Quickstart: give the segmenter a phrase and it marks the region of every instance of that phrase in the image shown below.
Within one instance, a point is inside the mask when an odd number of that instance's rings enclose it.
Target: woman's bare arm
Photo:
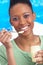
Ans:
[[[8,65],[16,65],[14,57],[12,48],[8,48],[10,49],[6,49],[7,56],[8,60]]]
[[[8,65],[16,65],[13,53],[11,39],[10,41],[11,35],[11,33],[5,30],[2,30],[0,33],[0,43],[1,41],[4,46],[5,46],[7,55]]]

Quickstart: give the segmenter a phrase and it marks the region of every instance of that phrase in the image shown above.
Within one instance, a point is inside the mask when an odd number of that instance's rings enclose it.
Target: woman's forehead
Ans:
[[[28,12],[32,12],[31,8],[29,8],[31,7],[26,4],[17,4],[15,5],[10,9],[10,13],[12,14],[16,14]]]

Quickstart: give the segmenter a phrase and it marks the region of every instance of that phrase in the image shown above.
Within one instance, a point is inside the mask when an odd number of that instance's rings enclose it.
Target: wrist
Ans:
[[[12,43],[10,42],[5,45],[6,50],[9,49],[13,48],[12,47]]]
[[[8,50],[12,49],[12,46],[6,46],[6,50]]]

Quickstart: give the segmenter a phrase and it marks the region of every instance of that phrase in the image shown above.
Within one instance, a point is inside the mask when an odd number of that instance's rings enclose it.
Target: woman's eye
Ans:
[[[18,18],[15,17],[14,19],[13,17],[13,21],[18,21]]]
[[[25,15],[24,14],[24,18],[30,17],[29,16],[29,14]]]

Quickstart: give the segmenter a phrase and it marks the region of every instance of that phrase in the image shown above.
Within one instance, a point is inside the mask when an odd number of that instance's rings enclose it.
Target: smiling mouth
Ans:
[[[26,26],[20,29],[22,30],[18,32],[20,33],[23,33],[28,30],[30,25],[28,25]]]
[[[29,25],[26,26],[20,29],[23,31],[27,31],[29,27]]]
[[[20,31],[17,33],[21,34],[25,32],[24,31]]]

